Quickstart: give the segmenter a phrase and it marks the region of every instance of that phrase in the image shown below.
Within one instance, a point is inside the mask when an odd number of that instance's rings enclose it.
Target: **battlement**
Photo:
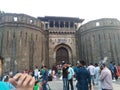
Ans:
[[[0,24],[5,23],[19,23],[17,24],[21,23],[19,24],[25,24],[34,26],[41,27],[39,28],[43,27],[43,23],[42,25],[41,21],[34,17],[27,15],[23,14],[9,13],[0,13]]]
[[[92,21],[91,21],[85,24],[80,27],[81,32],[86,30],[93,29],[100,27],[120,27],[120,21],[116,19],[112,18],[103,18],[101,19],[96,20]]]

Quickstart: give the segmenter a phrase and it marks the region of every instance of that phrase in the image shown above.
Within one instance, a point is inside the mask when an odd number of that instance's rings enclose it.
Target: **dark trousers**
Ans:
[[[115,72],[111,71],[112,77],[112,81],[114,78],[114,73]]]
[[[69,83],[71,86],[71,90],[74,90],[73,85],[73,79],[69,79],[71,80],[68,80],[68,86],[67,90],[69,90]]]
[[[101,89],[104,90],[113,90],[111,89]]]
[[[115,78],[117,81],[118,77],[115,73]]]
[[[43,90],[47,90],[46,84],[48,83],[44,83],[42,86]]]

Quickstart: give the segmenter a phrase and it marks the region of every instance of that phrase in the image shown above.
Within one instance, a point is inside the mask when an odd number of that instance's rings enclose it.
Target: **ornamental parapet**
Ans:
[[[18,24],[23,25],[27,25],[39,28],[43,28],[44,27],[41,21],[34,17],[27,15],[23,14],[9,13],[0,13],[0,25],[8,24],[15,25],[20,25]]]
[[[96,20],[92,21],[91,21],[81,26],[80,29],[81,32],[88,30],[92,30],[97,28],[106,27],[120,27],[120,21],[114,18],[103,18],[101,19]]]

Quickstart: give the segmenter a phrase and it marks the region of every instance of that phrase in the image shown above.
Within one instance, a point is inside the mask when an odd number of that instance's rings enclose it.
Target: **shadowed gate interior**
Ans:
[[[56,64],[59,65],[57,64],[62,64],[63,60],[65,63],[69,63],[69,54],[67,49],[63,47],[61,47],[57,49],[56,54]]]

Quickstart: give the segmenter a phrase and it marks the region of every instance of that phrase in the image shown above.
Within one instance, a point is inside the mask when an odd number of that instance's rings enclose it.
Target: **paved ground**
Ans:
[[[50,86],[51,90],[63,90],[62,84],[63,86],[63,84],[61,80],[56,80],[48,82],[49,86]],[[113,90],[120,90],[120,79],[117,81],[113,81]],[[93,87],[93,90],[98,90],[97,87],[97,85]],[[75,86],[76,82],[74,80],[74,90],[77,90]]]

